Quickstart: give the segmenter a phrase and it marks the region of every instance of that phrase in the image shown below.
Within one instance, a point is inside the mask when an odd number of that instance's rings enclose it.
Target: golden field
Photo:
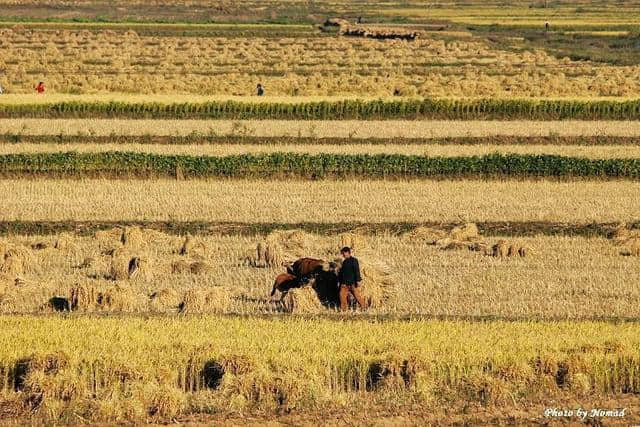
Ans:
[[[481,414],[486,423],[501,410],[543,422],[541,400],[550,398],[557,402],[598,402],[625,389],[637,390],[638,328],[633,322],[618,325],[594,322],[572,323],[492,322],[488,323],[392,321],[383,322],[286,319],[273,320],[219,317],[153,318],[31,317],[0,317],[0,360],[5,376],[0,401],[5,419],[19,420],[26,415],[39,422],[118,422],[180,420],[199,414],[201,423],[218,419],[223,426],[228,416],[245,417],[247,413],[276,414],[301,413],[298,425],[325,424],[335,413],[365,407],[371,414],[354,420],[379,422],[387,418],[391,424],[418,425],[418,419],[438,423],[464,413]],[[627,406],[625,421],[637,421],[633,406]],[[22,373],[15,385],[5,383],[14,378],[17,369]],[[29,334],[14,333],[28,328]],[[450,410],[441,412],[442,404]]]
[[[420,222],[427,221],[535,221],[580,223],[599,222],[636,221],[640,203],[637,195],[640,190],[640,184],[635,182],[606,182],[492,181],[459,180],[455,181],[401,181],[333,180],[308,182],[272,180],[195,180],[187,181],[165,180],[56,180],[2,179],[0,183],[0,194],[4,194],[0,220],[7,221],[116,221],[121,220],[237,222],[262,223]]]
[[[175,163],[175,179],[89,179],[79,171],[72,180],[29,176],[39,159],[30,157],[17,177],[0,178],[0,424],[17,425],[310,425],[574,425],[577,417],[551,418],[544,416],[547,407],[624,409],[624,416],[587,419],[587,425],[640,424],[640,267],[640,181],[596,179],[588,161],[575,169],[592,180],[448,179],[452,162],[442,162],[442,179],[186,179],[181,163]],[[269,0],[207,1],[0,0],[0,104],[8,106],[0,123],[0,154],[124,152],[211,156],[271,153],[385,154],[451,157],[498,153],[539,154],[596,159],[640,159],[640,121],[418,120],[312,121],[296,120],[183,120],[169,107],[159,114],[169,119],[36,119],[54,103],[201,103],[226,100],[247,103],[292,103],[346,100],[487,99],[620,101],[640,98],[640,68],[636,51],[639,1],[551,0],[404,2]],[[370,307],[336,311],[335,262],[340,247],[351,245],[362,266],[362,291]],[[274,278],[300,256],[332,261],[307,287],[271,296]],[[339,29],[318,28],[326,18],[363,18],[366,29],[422,32],[415,41],[340,36]],[[582,115],[581,105],[548,104],[542,118]],[[638,165],[633,162],[598,162],[605,177],[623,176]],[[617,104],[590,108],[599,117],[635,117],[634,107],[619,116]],[[119,108],[97,114],[75,104],[51,115],[119,114]],[[174,159],[167,157],[154,162],[174,176]],[[34,94],[37,81],[45,81],[46,94]],[[265,86],[266,97],[254,96],[258,82]],[[540,166],[552,176],[556,162]],[[258,115],[264,105],[243,110]],[[82,164],[88,173],[101,165]]]
[[[370,121],[342,120],[336,121],[292,120],[136,120],[116,119],[24,119],[0,119],[1,133],[17,135],[110,136],[143,136],[147,135],[170,136],[201,136],[206,137],[227,136],[344,138],[358,139],[379,138],[404,138],[408,139],[425,138],[503,136],[610,136],[633,137],[640,135],[640,121],[492,121],[450,121],[444,120],[422,121],[398,120]]]
[[[141,94],[185,94],[246,96],[254,94],[257,82],[264,85],[269,96],[390,96],[397,90],[402,96],[453,97],[493,96],[506,97],[627,97],[640,95],[638,66],[622,66],[554,57],[542,50],[503,50],[480,38],[443,39],[432,33],[413,42],[325,36],[312,28],[308,37],[210,37],[154,36],[140,35],[133,30],[118,33],[111,30],[55,30],[55,37],[48,31],[17,26],[0,29],[0,47],[4,52],[0,67],[4,72],[0,82],[7,93],[32,93],[39,80],[47,83],[50,92],[75,94],[121,92]]]
[[[503,238],[479,236],[472,241],[487,249],[475,251],[445,247],[446,242],[434,244],[430,233],[420,229],[400,235],[372,235],[354,234],[323,236],[297,231],[276,231],[267,236],[204,236],[193,238],[183,252],[185,237],[173,236],[156,231],[127,228],[99,232],[88,237],[68,235],[13,237],[0,242],[9,255],[1,265],[2,295],[0,299],[0,311],[4,313],[51,313],[50,298],[65,298],[82,312],[201,313],[269,314],[285,310],[301,314],[330,314],[336,312],[321,306],[311,288],[294,291],[292,306],[280,306],[269,296],[275,275],[284,271],[279,261],[293,261],[303,256],[332,260],[345,243],[353,246],[363,268],[363,292],[371,305],[366,314],[444,316],[543,319],[640,318],[640,291],[631,285],[640,279],[637,257],[621,256],[625,249],[604,238],[558,237],[505,238],[507,244],[527,248],[526,257],[490,257],[490,247]],[[256,245],[263,241],[278,254],[278,261],[267,268],[256,260]],[[139,272],[132,276],[126,272],[132,258],[140,259]]]
[[[314,155],[319,154],[391,154],[439,157],[480,156],[497,153],[502,154],[537,155],[541,154],[596,159],[640,158],[640,147],[636,146],[605,145],[592,147],[582,146],[538,145],[510,145],[506,144],[494,145],[487,144],[479,145],[398,145],[386,144],[374,145],[352,144],[326,144],[318,145],[296,144],[227,144],[215,145],[211,144],[181,145],[155,144],[104,143],[20,143],[18,144],[0,144],[0,155],[22,153],[38,153],[75,152],[84,153],[107,152],[136,152],[170,155],[223,156],[249,154],[293,153]]]

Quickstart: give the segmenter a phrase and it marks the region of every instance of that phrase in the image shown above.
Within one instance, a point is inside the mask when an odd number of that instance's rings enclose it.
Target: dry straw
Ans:
[[[209,287],[207,288],[196,288],[188,290],[184,295],[179,305],[179,311],[183,313],[223,313],[229,310],[232,304],[233,292],[228,289],[221,287]]]
[[[620,254],[624,256],[640,256],[640,230],[628,228],[627,224],[621,222],[611,234],[610,237],[615,246],[621,246]]]
[[[193,256],[199,256],[204,257],[207,253],[207,247],[205,243],[200,239],[188,234],[185,238],[183,243],[178,252],[180,255],[184,256],[188,255]]]
[[[38,267],[35,263],[33,255],[30,249],[21,245],[11,243],[5,240],[0,240],[0,273],[12,276],[21,275],[28,272],[34,272],[38,270]]]

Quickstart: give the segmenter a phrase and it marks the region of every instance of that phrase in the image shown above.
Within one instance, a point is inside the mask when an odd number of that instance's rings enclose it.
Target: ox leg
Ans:
[[[281,303],[279,304],[284,304],[284,300],[286,297],[288,293],[288,289],[287,291],[281,292],[281,296],[279,302]]]

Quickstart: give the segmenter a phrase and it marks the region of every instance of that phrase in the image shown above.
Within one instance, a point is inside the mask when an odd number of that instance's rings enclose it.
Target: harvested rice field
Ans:
[[[638,0],[610,4],[600,0],[399,2],[266,0],[210,1],[0,0],[0,353],[0,425],[253,425],[257,426],[640,425],[640,55],[638,51]],[[359,261],[360,285],[341,302],[352,263],[340,255],[345,245]]]
[[[604,238],[562,237],[520,237],[508,238],[478,235],[474,230],[462,238],[441,228],[420,227],[403,233],[374,235],[347,233],[323,236],[298,230],[272,232],[266,235],[244,236],[211,236],[187,238],[150,230],[131,228],[98,230],[93,236],[77,237],[68,234],[16,237],[2,241],[5,254],[3,291],[0,313],[46,313],[67,308],[80,312],[269,314],[285,312],[326,315],[336,312],[329,307],[337,300],[330,296],[326,308],[316,296],[327,285],[318,281],[316,292],[310,288],[295,291],[282,304],[269,296],[275,275],[283,268],[279,264],[305,256],[333,260],[345,244],[352,246],[362,265],[364,293],[369,300],[368,315],[474,318],[531,319],[640,319],[640,288],[632,285],[640,281],[640,271],[634,268],[636,261],[630,254],[635,243]],[[275,260],[260,258],[256,251],[260,242],[275,255]],[[139,271],[131,275],[130,266],[133,259],[140,260]],[[495,245],[505,245],[505,253],[496,253]]]
[[[144,136],[148,135],[167,136],[188,136],[194,134],[203,137],[212,136],[281,137],[344,138],[348,139],[391,138],[405,139],[459,137],[513,136],[529,137],[536,136],[603,136],[640,137],[640,121],[546,121],[542,122],[530,121],[356,121],[347,120],[333,121],[318,121],[260,120],[255,121],[235,120],[132,120],[110,119],[25,119],[0,119],[0,128],[3,134],[66,136],[80,135],[89,136]]]
[[[627,182],[601,182],[593,181],[566,183],[539,181],[524,181],[486,182],[475,180],[449,181],[378,181],[360,180],[304,182],[272,180],[48,180],[0,179],[0,193],[5,194],[0,221],[147,221],[271,223],[291,224],[304,223],[360,223],[483,222],[494,221],[568,223],[578,224],[623,222],[634,223],[638,218],[640,184]]]

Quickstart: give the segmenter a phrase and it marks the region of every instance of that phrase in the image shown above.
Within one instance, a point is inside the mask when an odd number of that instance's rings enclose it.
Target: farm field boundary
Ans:
[[[640,120],[640,100],[613,101],[563,100],[493,99],[424,99],[392,101],[378,100],[354,100],[307,102],[247,102],[225,101],[198,103],[177,103],[171,104],[157,103],[95,102],[70,102],[22,104],[0,104],[0,118],[131,118],[232,119],[339,120],[429,119],[472,120],[515,120],[519,119],[540,120]]]
[[[453,397],[474,405],[507,405],[544,395],[561,400],[583,396],[622,397],[638,393],[638,325],[631,323],[613,324],[597,322],[497,322],[475,323],[437,321],[395,322],[342,321],[337,329],[335,321],[294,319],[274,320],[205,316],[175,319],[1,317],[0,341],[12,344],[1,346],[0,365],[5,373],[1,381],[3,408],[15,408],[15,417],[36,409],[40,417],[59,420],[79,416],[85,419],[115,420],[123,416],[171,418],[205,412],[233,412],[240,405],[245,410],[284,412],[326,408],[350,398],[349,402],[366,391],[367,400],[383,401],[391,396],[429,407]],[[627,409],[626,420],[638,418]],[[274,368],[273,360],[288,360]],[[19,331],[30,330],[28,337]],[[361,352],[362,344],[370,351]]]
[[[72,233],[78,235],[89,236],[100,230],[109,230],[115,227],[141,227],[175,235],[245,235],[250,236],[267,234],[280,230],[299,230],[324,235],[337,235],[341,233],[355,232],[359,234],[368,235],[387,233],[396,235],[409,232],[420,227],[427,227],[448,230],[461,224],[457,222],[439,222],[435,221],[417,222],[386,222],[381,223],[349,222],[331,223],[325,222],[277,223],[254,223],[215,221],[134,221],[121,220],[117,221],[0,221],[0,235],[54,235],[62,233]],[[520,237],[542,235],[563,236],[608,237],[618,226],[619,222],[583,223],[570,223],[546,221],[485,221],[476,223],[481,234],[487,236],[505,236]],[[628,223],[631,228],[640,228],[640,220]]]
[[[18,133],[0,134],[0,144],[129,144],[162,145],[298,145],[302,146],[323,145],[409,145],[413,146],[426,145],[523,145],[578,146],[640,146],[640,138],[628,136],[587,135],[583,136],[513,136],[505,135],[487,136],[416,138],[407,138],[397,137],[393,138],[377,137],[367,138],[291,136],[254,136],[212,135],[196,132],[186,135],[90,135],[61,133],[57,135],[47,134],[37,135]]]
[[[81,153],[91,153],[128,152],[170,156],[206,156],[223,157],[242,155],[289,155],[293,154],[306,155],[367,155],[371,156],[382,155],[439,157],[445,158],[496,155],[548,155],[599,160],[610,159],[640,159],[640,146],[609,146],[601,145],[595,146],[573,145],[560,146],[542,145],[472,145],[468,144],[456,145],[449,144],[419,145],[414,144],[406,146],[402,144],[390,145],[372,144],[307,145],[301,144],[286,145],[280,144],[201,144],[189,145],[105,143],[99,144],[86,143],[66,144],[37,144],[22,143],[18,144],[0,144],[0,155],[54,153],[70,152]]]
[[[9,154],[0,156],[0,175],[7,177],[47,176],[52,177],[108,177],[139,178],[158,177],[194,178],[217,177],[242,178],[267,178],[280,177],[310,179],[341,177],[398,178],[500,178],[505,177],[526,178],[530,177],[564,179],[586,178],[635,180],[640,178],[640,159],[592,159],[547,155],[504,155],[496,154],[466,157],[431,157],[377,154],[373,155],[323,154],[313,155],[290,153],[281,153],[254,155],[246,154],[221,157],[176,155],[160,155],[148,153],[118,152],[88,153],[67,152],[61,153]]]

